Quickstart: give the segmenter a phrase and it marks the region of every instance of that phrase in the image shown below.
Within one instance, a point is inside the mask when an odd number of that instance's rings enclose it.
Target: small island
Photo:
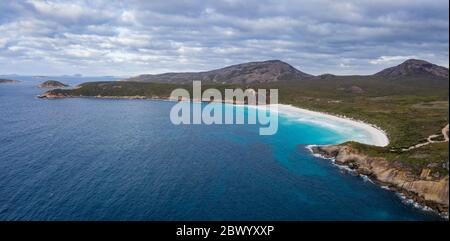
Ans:
[[[65,88],[70,86],[68,85],[67,85],[58,81],[54,80],[49,80],[47,81],[46,81],[42,83],[37,87],[42,88]]]
[[[0,79],[0,84],[5,83],[18,83],[21,81],[16,80],[2,79]]]

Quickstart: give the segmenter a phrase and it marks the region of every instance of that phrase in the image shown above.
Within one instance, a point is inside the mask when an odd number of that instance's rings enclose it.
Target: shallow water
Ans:
[[[2,84],[0,90],[0,220],[434,220],[437,216],[403,204],[396,195],[358,177],[343,172],[326,160],[312,156],[304,146],[311,144],[328,144],[341,142],[356,134],[361,138],[367,137],[357,130],[345,131],[281,115],[278,134],[271,136],[259,136],[257,125],[172,125],[168,117],[173,102],[141,100],[76,99],[46,100],[35,98],[43,91],[34,87],[34,83],[26,82],[16,85]]]

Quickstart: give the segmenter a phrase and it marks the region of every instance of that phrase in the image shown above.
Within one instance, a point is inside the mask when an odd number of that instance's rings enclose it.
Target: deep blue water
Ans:
[[[314,157],[304,147],[308,144],[337,143],[346,139],[345,134],[312,124],[300,123],[287,117],[281,117],[278,134],[271,136],[258,136],[258,125],[173,125],[169,120],[169,112],[174,102],[139,100],[72,99],[50,100],[36,99],[36,95],[43,92],[30,82],[18,84],[0,84],[0,220],[431,220],[439,217],[402,203],[396,195],[356,176],[343,172],[327,160]]]

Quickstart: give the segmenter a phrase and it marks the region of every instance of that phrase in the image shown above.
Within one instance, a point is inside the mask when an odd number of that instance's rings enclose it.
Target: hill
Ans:
[[[313,76],[300,71],[288,64],[279,60],[268,60],[270,61],[252,62],[234,65],[214,70],[202,72],[170,73],[151,75],[148,74],[126,79],[126,81],[148,82],[167,83],[188,83],[194,80],[200,80],[204,82],[215,83],[268,83],[289,80],[298,80],[311,77]]]
[[[42,83],[37,87],[41,88],[64,88],[70,86],[68,85],[67,85],[55,80],[50,80],[46,81]]]
[[[413,77],[417,76],[421,76],[433,78],[433,77],[438,78],[449,78],[449,73],[448,68],[436,65],[423,60],[410,59],[396,66],[385,69],[375,74],[377,76],[388,78],[396,78],[404,76],[411,76]]]

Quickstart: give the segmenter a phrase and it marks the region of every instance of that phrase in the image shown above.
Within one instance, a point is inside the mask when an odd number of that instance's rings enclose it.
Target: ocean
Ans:
[[[259,136],[259,125],[173,125],[169,118],[170,108],[177,103],[166,101],[98,99],[78,98],[49,100],[35,98],[45,90],[36,88],[37,82],[27,81],[19,84],[0,84],[0,220],[438,220],[439,216],[403,203],[397,195],[353,174],[340,169],[327,160],[313,156],[305,146],[312,144],[332,144],[354,139],[363,141],[369,137],[359,129],[340,126],[335,123],[318,122],[309,116],[302,117],[280,114],[278,132],[272,136]],[[224,108],[242,108],[225,104]]]

